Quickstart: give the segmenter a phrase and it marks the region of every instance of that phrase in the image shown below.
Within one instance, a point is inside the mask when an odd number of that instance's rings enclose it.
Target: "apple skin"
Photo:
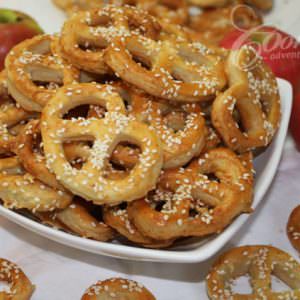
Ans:
[[[294,98],[293,104],[293,108],[291,118],[290,126],[290,130],[296,144],[298,151],[300,151],[300,93],[298,93]]]
[[[300,45],[296,39],[290,35],[276,28],[268,26],[260,26],[255,29],[247,31],[236,29],[228,33],[220,43],[220,46],[227,49],[238,49],[242,46],[247,44],[253,46],[264,60],[271,68],[276,76],[288,80],[293,86],[295,93],[300,92]]]
[[[4,61],[7,54],[12,47],[24,40],[32,37],[43,32],[39,25],[30,17],[23,13],[17,11],[6,9],[0,9],[0,72],[4,67]]]

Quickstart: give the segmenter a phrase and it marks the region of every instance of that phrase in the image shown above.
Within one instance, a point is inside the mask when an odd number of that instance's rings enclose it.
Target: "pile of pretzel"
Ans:
[[[249,29],[261,25],[263,21],[261,12],[265,12],[269,10],[273,7],[273,0],[181,0],[53,0],[54,4],[67,13],[68,17],[80,11],[96,8],[102,8],[106,5],[110,4],[122,6],[123,5],[129,5],[146,11],[150,14],[160,19],[160,21],[183,26],[188,30],[194,31],[196,37],[206,41],[212,44],[218,44],[227,33],[235,27],[243,29]]]
[[[25,41],[13,48],[5,62],[6,67],[0,77],[0,172],[0,197],[5,207],[31,214],[41,222],[84,237],[102,241],[121,239],[146,247],[161,248],[171,246],[175,240],[187,237],[202,237],[223,231],[239,214],[251,212],[253,192],[253,175],[252,158],[270,144],[280,124],[280,101],[276,79],[270,70],[251,48],[244,47],[237,51],[225,52],[191,40],[184,30],[163,24],[147,13],[132,7],[108,6],[76,14],[66,21],[59,36],[41,35]]]

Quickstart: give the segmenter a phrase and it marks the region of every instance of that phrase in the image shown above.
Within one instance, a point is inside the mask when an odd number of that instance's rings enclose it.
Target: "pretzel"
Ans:
[[[83,10],[89,10],[95,8],[99,8],[103,7],[105,1],[103,0],[52,0],[55,5],[61,9],[67,12],[67,13],[70,17],[73,14]]]
[[[103,216],[106,224],[113,228],[123,236],[127,238],[130,241],[138,244],[144,247],[149,248],[165,248],[170,246],[174,242],[171,240],[162,241],[157,240],[147,237],[140,233],[134,225],[129,219],[127,208],[127,204],[125,203],[115,207],[105,207]]]
[[[150,125],[160,137],[162,141],[164,161],[163,168],[173,168],[182,166],[189,162],[194,157],[200,154],[205,144],[206,134],[206,129],[204,119],[201,115],[201,111],[198,105],[194,104],[188,104],[180,106],[171,105],[150,97],[142,91],[135,89],[125,84],[114,84],[122,98],[128,103],[128,109],[129,115],[134,117],[139,121]],[[117,163],[119,162],[126,167],[132,167],[138,159],[138,151],[129,147],[118,147],[112,156],[112,160]]]
[[[62,209],[67,207],[71,203],[72,197],[68,194],[61,191],[57,191],[45,185],[41,182],[32,177],[32,176],[24,171],[16,156],[7,158],[0,159],[0,197],[3,201],[5,206],[12,209],[20,209],[25,208],[34,212],[52,211],[56,209]]]
[[[206,10],[199,14],[191,16],[188,26],[196,31],[197,31],[198,35],[204,39],[204,40],[216,45],[219,45],[220,41],[223,39],[226,34],[236,28],[243,30],[245,30],[259,26],[263,23],[262,17],[256,11],[249,7],[245,5],[231,5],[227,7],[218,8],[214,9]]]
[[[178,39],[175,44],[174,39],[159,39],[159,40],[137,34],[131,34],[131,36],[123,37],[119,38],[115,37],[109,47],[105,50],[104,59],[107,64],[113,71],[125,81],[139,88],[156,97],[179,102],[195,102],[209,100],[226,85],[226,80],[223,63],[220,57],[214,55],[212,51],[200,43],[190,43],[186,40]]]
[[[42,142],[39,146],[38,144],[36,149],[34,144],[41,138],[40,127],[40,120],[32,120],[25,126],[19,134],[14,144],[13,150],[18,156],[18,158],[27,172],[28,172],[34,177],[52,188],[61,190],[65,192],[65,187],[59,183],[54,174],[50,172],[46,164],[46,160],[42,152],[42,149],[37,148],[41,148]],[[82,143],[69,143],[64,145],[64,152],[69,161],[74,165],[79,162],[85,162],[89,155],[89,147]]]
[[[61,52],[62,56],[75,66],[83,70],[93,73],[102,74],[106,74],[110,72],[104,61],[103,56],[104,50],[111,42],[114,36],[128,36],[132,31],[155,37],[159,25],[153,18],[143,11],[137,10],[131,7],[123,7],[125,8],[111,6],[107,6],[102,9],[96,9],[86,12],[81,12],[73,16],[65,22],[61,33],[60,44]]]
[[[139,9],[145,10],[150,14],[156,17],[174,24],[185,24],[188,19],[188,6],[184,0],[111,0],[110,3],[117,5],[130,5],[135,6]]]
[[[131,119],[125,115],[125,107],[123,101],[110,85],[79,84],[61,88],[45,108],[42,115],[41,129],[47,161],[49,166],[66,188],[75,194],[98,205],[104,204],[115,205],[124,201],[131,201],[143,196],[154,187],[162,166],[162,149],[157,135],[146,125]],[[136,165],[125,178],[118,180],[105,178],[105,167],[110,156],[116,145],[124,141],[139,145],[142,152]],[[94,141],[89,158],[80,170],[73,169],[62,150],[63,141],[84,140]],[[104,119],[84,119],[62,120],[63,115],[69,110],[77,106],[86,104],[104,106],[107,112]]]
[[[141,233],[156,239],[167,239],[191,236],[204,236],[210,234],[219,232],[229,225],[234,218],[242,213],[249,213],[252,200],[252,177],[246,170],[237,156],[229,150],[220,148],[210,151],[191,163],[186,169],[178,169],[165,171],[161,177],[156,190],[153,194],[149,193],[147,198],[133,202],[129,206],[128,210],[129,218]],[[220,182],[211,179],[206,175],[214,174]]]
[[[266,146],[271,142],[280,124],[281,112],[280,100],[278,88],[275,76],[266,64],[256,55],[255,50],[246,46],[237,51],[232,51],[228,58],[226,65],[226,69],[229,77],[229,88],[223,93],[219,95],[213,103],[212,112],[212,121],[214,126],[221,136],[226,145],[233,150],[241,153],[247,151]],[[240,119],[240,125],[233,115],[233,110],[237,109]]]
[[[211,7],[222,7],[230,3],[230,0],[188,0],[188,1],[190,4],[199,6],[204,8]]]
[[[5,291],[0,291],[0,299],[7,300],[28,300],[30,299],[35,288],[27,277],[21,269],[15,264],[5,259],[0,258],[0,281],[7,282],[10,286],[9,290]]]
[[[80,203],[75,201],[67,208],[55,214],[55,218],[73,232],[83,237],[92,239],[100,241],[106,241],[111,239],[115,236],[113,230],[104,223],[99,221],[91,215],[87,208]]]
[[[300,206],[299,206],[294,209],[289,218],[289,220],[287,226],[287,232],[289,239],[292,244],[294,248],[300,252]]]
[[[58,86],[72,83],[79,80],[79,71],[64,61],[55,53],[51,50],[51,44],[56,37],[48,35],[42,35],[26,40],[13,48],[7,56],[5,63],[8,79],[8,88],[10,93],[23,108],[30,111],[36,111],[40,112],[45,105],[56,92]]]
[[[9,152],[12,145],[15,139],[16,132],[12,130],[15,126],[25,121],[34,116],[34,114],[25,111],[21,108],[16,103],[8,94],[6,72],[2,71],[0,74],[0,153],[5,153]]]
[[[245,246],[243,247],[235,248],[222,255],[216,262],[207,278],[207,287],[209,298],[221,300],[234,299],[299,299],[300,295],[300,264],[288,254],[276,248],[269,246]],[[232,281],[244,275],[250,275],[249,281],[253,290],[251,294],[239,294],[232,291],[231,285]],[[289,291],[276,292],[272,290],[272,275],[278,278],[292,289]]]
[[[155,300],[155,297],[141,284],[134,281],[120,278],[113,278],[103,281],[99,281],[95,284],[88,288],[88,289],[82,297],[81,300],[110,300],[116,299],[145,300]]]

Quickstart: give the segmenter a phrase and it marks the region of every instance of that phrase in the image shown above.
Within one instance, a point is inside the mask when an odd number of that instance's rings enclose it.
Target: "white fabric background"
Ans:
[[[32,300],[72,300],[79,299],[87,287],[98,280],[104,279],[114,276],[121,276],[137,280],[144,284],[161,300],[179,300],[186,299],[190,300],[207,299],[205,288],[204,279],[213,260],[205,263],[189,265],[188,264],[178,265],[154,263],[140,263],[108,258],[69,248],[48,240],[26,230],[0,217],[0,256],[12,260],[21,266],[37,287]],[[289,252],[296,257],[297,253],[291,246],[285,233],[286,224],[289,214],[294,207],[300,203],[300,153],[297,153],[290,139],[287,143],[277,175],[263,203],[234,239],[227,245],[226,249],[237,245],[254,244],[271,244]],[[48,32],[55,32],[59,30],[64,18],[62,14],[51,5],[50,0],[0,0],[0,7],[17,8],[33,15]],[[268,19],[294,34],[298,34],[297,21],[300,26],[299,10],[300,4],[297,0],[281,1]]]

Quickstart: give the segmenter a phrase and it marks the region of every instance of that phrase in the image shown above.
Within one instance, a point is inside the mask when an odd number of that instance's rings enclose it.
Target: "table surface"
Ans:
[[[180,264],[144,263],[119,260],[91,254],[61,245],[30,232],[0,217],[0,256],[12,260],[21,266],[37,287],[32,300],[70,300],[79,299],[87,287],[98,280],[119,276],[134,279],[146,285],[155,295],[157,299],[168,300],[180,300],[185,298],[190,300],[207,299],[204,281],[206,275],[214,259],[201,264]],[[300,201],[299,197],[300,193],[299,179],[300,175],[300,153],[297,153],[291,139],[288,138],[282,160],[276,177],[263,203],[235,237],[226,247],[226,249],[240,245],[253,244],[270,244],[287,251],[297,258],[297,253],[291,246],[285,233],[286,222],[291,211]],[[49,0],[0,0],[0,6],[22,10],[34,16],[47,32],[58,32],[64,20],[64,15],[53,6]],[[300,32],[300,21],[299,14],[300,4],[298,0],[278,0],[274,9],[266,18],[267,24],[274,24],[297,36]]]

